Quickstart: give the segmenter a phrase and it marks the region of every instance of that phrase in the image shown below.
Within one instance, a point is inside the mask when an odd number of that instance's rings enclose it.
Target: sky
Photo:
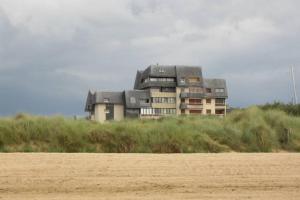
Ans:
[[[226,78],[229,96],[228,103],[234,107],[242,107],[276,101],[292,102],[292,88],[289,68],[294,65],[297,89],[300,96],[300,0],[221,0],[215,1],[203,0],[72,0],[0,0],[0,115],[11,115],[21,112],[44,115],[60,114],[67,115],[85,115],[84,110],[86,97],[89,90],[105,90],[120,91],[133,88],[136,71],[143,69],[152,64],[201,66],[205,78]]]

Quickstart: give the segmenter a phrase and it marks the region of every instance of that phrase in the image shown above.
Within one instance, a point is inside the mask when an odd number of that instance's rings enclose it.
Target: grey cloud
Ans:
[[[205,76],[226,78],[229,86],[230,102],[233,106],[244,106],[276,100],[291,101],[290,77],[287,69],[292,64],[296,66],[297,85],[300,94],[300,43],[299,2],[295,0],[255,1],[227,0],[217,1],[200,0],[145,1],[137,0],[119,1],[47,0],[43,1],[35,0],[22,1],[0,0],[0,116],[23,111],[41,114],[83,114],[83,107],[88,90],[120,90],[132,88],[136,71],[150,64],[179,64],[202,65]]]

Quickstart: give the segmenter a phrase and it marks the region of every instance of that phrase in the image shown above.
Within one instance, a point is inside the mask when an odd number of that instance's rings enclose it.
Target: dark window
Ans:
[[[114,118],[114,105],[112,104],[106,104],[106,111],[105,109],[106,115],[106,120],[113,120]]]
[[[206,104],[211,104],[211,99],[206,99]]]
[[[189,99],[189,104],[195,105],[199,105],[202,104],[202,100],[200,99]]]
[[[161,92],[174,92],[177,90],[174,88],[166,87],[162,87],[161,90]]]
[[[213,92],[212,91],[212,89],[210,88],[206,88],[206,92],[209,93]]]
[[[202,110],[190,110],[190,114],[202,114]]]
[[[225,114],[225,110],[223,109],[216,109],[215,112],[217,115],[221,115]]]
[[[214,104],[219,105],[225,105],[225,99],[217,98],[219,99],[214,100],[217,102]]]
[[[149,103],[149,99],[140,99],[140,103]]]

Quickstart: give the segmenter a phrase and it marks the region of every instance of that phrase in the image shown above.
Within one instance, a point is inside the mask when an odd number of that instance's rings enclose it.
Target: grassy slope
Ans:
[[[300,117],[293,117],[289,116],[283,112],[273,110],[263,111],[256,107],[252,107],[245,110],[236,111],[230,114],[225,118],[220,118],[211,116],[201,117],[178,117],[164,118],[157,120],[128,120],[103,124],[96,123],[84,120],[74,120],[61,117],[43,117],[20,115],[13,118],[4,118],[0,119],[0,151],[5,152],[149,152],[162,153],[195,152],[225,152],[229,151],[248,152],[293,151],[300,151]]]

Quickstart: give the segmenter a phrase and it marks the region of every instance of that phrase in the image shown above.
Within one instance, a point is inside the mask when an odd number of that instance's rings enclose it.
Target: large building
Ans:
[[[198,115],[218,115],[222,116],[226,115],[226,100],[228,97],[226,83],[225,79],[204,79],[202,75],[202,71],[201,67],[191,66],[170,66],[152,65],[143,70],[137,72],[133,90],[128,90],[120,92],[93,92],[89,91],[86,103],[85,111],[89,113],[89,118],[96,121],[103,122],[107,120],[121,120],[125,117],[156,118],[167,115],[187,115],[191,114]]]

